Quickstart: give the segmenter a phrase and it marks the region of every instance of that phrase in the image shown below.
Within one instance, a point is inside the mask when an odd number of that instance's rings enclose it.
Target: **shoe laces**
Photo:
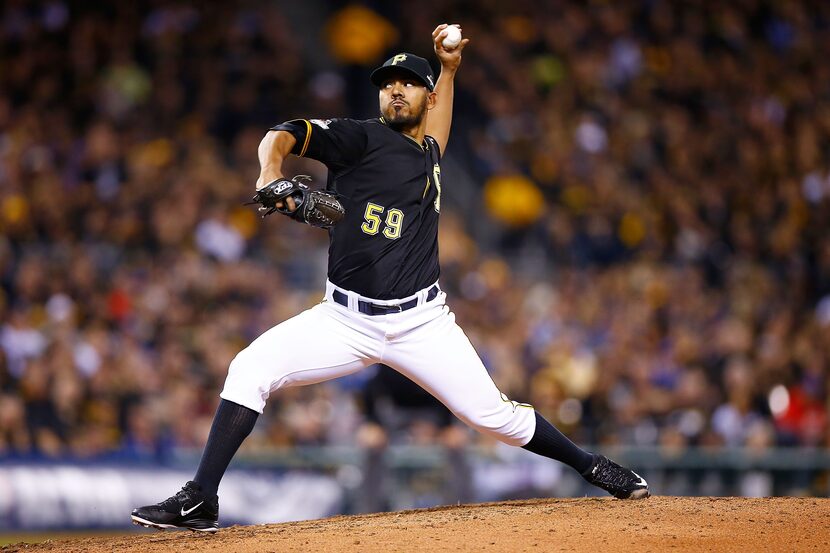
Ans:
[[[170,510],[177,511],[182,505],[192,503],[194,498],[198,492],[186,485],[174,495],[160,503],[160,506],[166,510]]]
[[[594,479],[604,484],[620,488],[625,488],[637,484],[639,481],[632,472],[626,469],[604,457],[601,457],[598,462],[592,473]]]

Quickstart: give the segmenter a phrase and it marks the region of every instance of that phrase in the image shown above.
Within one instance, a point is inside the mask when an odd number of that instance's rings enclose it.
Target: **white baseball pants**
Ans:
[[[455,322],[455,316],[445,304],[446,294],[442,291],[431,301],[426,301],[428,288],[411,297],[392,301],[373,300],[339,288],[327,281],[326,297],[323,302],[269,329],[238,354],[231,363],[221,397],[261,413],[270,394],[280,388],[318,383],[353,373],[375,363],[383,363],[398,371],[431,393],[467,425],[511,445],[522,446],[529,442],[535,432],[535,414],[531,406],[508,400],[497,388],[463,330]],[[368,315],[357,311],[358,300],[384,305],[403,303],[418,298],[418,306],[402,312],[380,315]],[[331,293],[336,289],[348,296],[348,307],[335,303]]]

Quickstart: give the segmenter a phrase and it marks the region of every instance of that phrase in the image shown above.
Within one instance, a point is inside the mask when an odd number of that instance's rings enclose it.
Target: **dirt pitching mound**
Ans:
[[[830,551],[830,499],[802,498],[773,498],[769,499],[653,497],[643,501],[620,501],[609,498],[551,499],[444,507],[431,509],[357,516],[344,516],[314,521],[225,528],[213,536],[187,532],[158,532],[5,546],[2,553],[43,551],[69,553],[151,553],[188,551],[233,553],[266,552],[454,552],[582,551],[591,552],[611,550],[648,551]]]

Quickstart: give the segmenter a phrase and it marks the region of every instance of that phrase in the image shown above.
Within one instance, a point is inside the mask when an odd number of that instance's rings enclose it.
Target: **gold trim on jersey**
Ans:
[[[513,410],[515,413],[516,408],[520,407],[534,409],[533,405],[526,403],[522,403],[509,399],[504,393],[500,392],[501,399],[505,403],[511,403],[513,406]]]
[[[426,179],[426,186],[423,193],[422,198],[422,199],[425,198],[430,186],[430,182],[428,176]]]
[[[441,187],[440,165],[437,163],[435,163],[433,169],[433,179],[436,185],[437,192],[435,201],[434,202],[434,208],[436,212],[440,213],[441,193],[442,185]]]
[[[300,157],[304,156],[307,150],[310,141],[310,137],[312,132],[312,126],[309,120],[302,120],[306,123],[307,131],[304,143],[301,151],[299,155]]]

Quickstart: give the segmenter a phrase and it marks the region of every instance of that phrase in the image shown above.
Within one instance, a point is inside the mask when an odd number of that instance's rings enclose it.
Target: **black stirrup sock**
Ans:
[[[193,481],[200,485],[204,494],[210,498],[217,494],[219,484],[231,460],[244,440],[251,432],[259,414],[255,411],[235,403],[222,399],[217,409],[200,463]]]
[[[589,469],[593,461],[593,455],[577,446],[536,411],[536,429],[532,438],[523,448],[534,453],[562,462],[572,467],[581,474]]]

